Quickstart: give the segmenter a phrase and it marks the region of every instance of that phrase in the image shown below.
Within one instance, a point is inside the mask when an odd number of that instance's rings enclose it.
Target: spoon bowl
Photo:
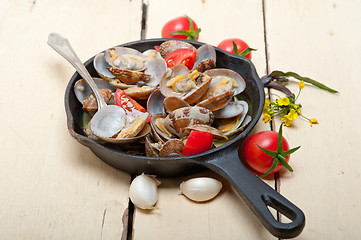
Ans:
[[[69,41],[67,39],[56,33],[50,33],[48,40],[48,44],[57,52],[62,56],[70,63],[72,64],[77,71],[89,85],[95,96],[98,104],[98,109],[97,111],[91,120],[90,128],[94,134],[96,136],[106,141],[115,135],[125,126],[126,122],[126,117],[124,109],[116,105],[107,105],[99,90],[99,89],[90,74],[85,67],[75,52],[72,48]],[[122,141],[117,141],[112,139],[111,142],[124,142]]]

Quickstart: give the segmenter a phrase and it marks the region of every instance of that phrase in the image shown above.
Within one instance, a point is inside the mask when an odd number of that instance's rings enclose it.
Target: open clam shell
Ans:
[[[109,81],[116,78],[107,68],[112,67],[105,61],[104,56],[104,52],[101,52],[95,56],[93,63],[95,69],[99,76],[105,80]]]
[[[204,107],[212,111],[217,111],[225,107],[230,101],[234,95],[234,91],[229,91],[210,97],[198,103],[197,104],[196,106]]]
[[[224,135],[229,136],[234,134],[242,130],[242,126],[245,124],[244,121],[247,115],[248,111],[248,106],[247,102],[243,101],[238,101],[240,102],[236,103],[242,105],[243,109],[243,110],[240,114],[233,117],[227,118],[218,119],[215,123],[217,129],[223,133]]]
[[[190,107],[190,105],[185,101],[177,97],[173,96],[172,96],[164,99],[163,104],[165,109],[168,113],[173,111],[179,108],[186,107]]]
[[[147,101],[147,111],[153,116],[154,116],[158,114],[163,114],[163,102],[165,98],[161,93],[159,89],[156,89],[149,97]]]
[[[150,113],[141,113],[138,117],[134,119],[123,128],[117,136],[116,139],[120,139],[133,138],[138,135],[138,134],[144,127],[147,121],[148,115]]]
[[[145,69],[144,73],[150,75],[151,77],[146,84],[150,86],[155,87],[159,85],[161,80],[166,73],[167,71],[167,65],[163,58],[155,58],[151,60],[150,60],[148,64],[146,69]]]
[[[244,79],[236,72],[230,69],[220,68],[216,68],[218,69],[213,69],[205,71],[204,73],[211,77],[212,77],[212,81],[209,87],[210,89],[220,82],[225,78],[229,78],[234,80],[236,84],[237,85],[230,90],[234,90],[234,95],[238,95],[239,93],[243,92],[246,87],[246,83]]]
[[[135,142],[140,140],[147,136],[151,131],[149,124],[145,124],[144,128],[139,132],[137,136],[130,138],[119,138],[121,139],[113,138],[99,138],[107,142],[117,144],[123,144]]]
[[[142,53],[137,50],[131,48],[125,47],[114,47],[108,49],[104,51],[104,58],[107,63],[112,67],[114,68],[130,70],[135,71],[142,71],[146,68],[147,59]]]
[[[214,111],[213,113],[215,118],[231,118],[240,115],[244,110],[245,112],[246,106],[245,108],[246,103],[243,101],[230,101],[225,107],[217,111]]]
[[[203,72],[210,69],[214,68],[216,65],[216,54],[215,50],[213,46],[208,44],[204,44],[206,45],[203,45],[197,49],[199,56],[198,60],[195,62],[193,70],[194,69],[200,71],[198,72]]]
[[[148,98],[155,89],[154,87],[150,87],[150,86],[145,85],[140,87],[136,86],[135,86],[124,89],[124,92],[131,97],[138,100],[144,100],[148,99]]]
[[[173,138],[175,135],[168,131],[164,124],[164,120],[165,116],[161,114],[155,114],[157,115],[153,115],[151,121],[150,120],[150,124],[152,131],[153,136],[157,141],[161,142],[165,142]]]
[[[210,77],[195,70],[195,71],[190,72],[186,66],[182,65],[177,65],[172,68],[172,73],[168,76],[163,77],[160,84],[160,90],[162,94],[166,97],[177,97],[182,99],[188,103],[188,104],[192,104],[198,101],[202,97],[209,87],[212,79]],[[175,81],[173,80],[178,79]]]
[[[92,91],[88,84],[82,79],[81,79],[77,81],[74,86],[74,92],[76,96],[76,97],[79,101],[79,102],[83,103],[85,98],[90,94],[92,93]],[[99,89],[104,88],[106,88],[112,91],[114,91],[114,87],[110,86],[109,82],[101,78],[96,78],[94,77],[93,79],[95,83]]]

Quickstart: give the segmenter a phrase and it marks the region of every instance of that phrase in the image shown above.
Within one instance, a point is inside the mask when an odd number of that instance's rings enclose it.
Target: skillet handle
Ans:
[[[304,214],[300,209],[272,188],[270,187],[259,178],[248,170],[246,168],[240,160],[238,154],[238,146],[234,143],[233,146],[229,146],[226,151],[221,151],[215,154],[211,157],[202,162],[202,165],[214,171],[223,177],[234,187],[237,192],[260,220],[270,233],[279,238],[293,238],[299,235],[302,231],[305,225],[305,218]],[[293,221],[286,223],[282,223],[277,221],[269,210],[267,206],[269,206],[275,209]]]

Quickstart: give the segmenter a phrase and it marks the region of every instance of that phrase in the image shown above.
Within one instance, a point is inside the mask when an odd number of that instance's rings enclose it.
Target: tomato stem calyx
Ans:
[[[273,151],[263,148],[258,145],[257,146],[265,153],[273,158],[273,162],[271,167],[269,168],[267,172],[260,176],[258,177],[262,178],[268,175],[276,168],[279,163],[285,167],[285,168],[291,172],[293,172],[293,170],[286,160],[286,156],[287,156],[293,153],[298,150],[301,146],[296,147],[291,149],[287,151],[283,151],[282,136],[282,128],[283,122],[280,126],[278,134],[278,141],[277,150]]]
[[[255,51],[258,49],[251,48],[247,48],[240,53],[239,52],[237,48],[237,44],[233,41],[232,40],[233,46],[233,50],[235,55],[240,55],[238,56],[246,57],[251,51]]]
[[[192,19],[186,15],[185,16],[189,22],[189,30],[183,30],[175,31],[171,33],[168,34],[171,35],[182,35],[186,36],[188,40],[197,40],[200,32],[201,32],[201,28],[199,28],[195,30],[194,27]]]

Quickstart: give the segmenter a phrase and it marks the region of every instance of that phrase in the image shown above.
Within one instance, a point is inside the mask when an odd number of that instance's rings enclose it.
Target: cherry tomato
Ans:
[[[114,99],[116,105],[122,107],[125,111],[126,115],[129,115],[134,117],[138,117],[141,113],[144,113],[149,112],[146,109],[120,89],[117,89],[115,93]],[[148,123],[151,119],[151,116],[150,113],[147,120]]]
[[[168,54],[164,59],[166,61],[168,69],[169,68],[173,67],[176,65],[182,64],[186,66],[187,68],[191,70],[192,69],[195,62],[196,61],[197,53],[196,51],[192,49],[182,48],[183,49],[178,49]]]
[[[277,151],[278,141],[278,133],[274,131],[264,131],[255,134],[247,139],[244,143],[242,148],[242,152],[244,159],[249,165],[251,167],[255,170],[260,173],[266,173],[271,167],[274,160],[271,156],[268,155],[257,146],[273,151]],[[289,146],[287,140],[282,136],[282,149],[285,151],[289,150]],[[271,173],[278,172],[283,166],[279,162],[276,167]],[[289,155],[285,157],[287,163],[290,157]]]
[[[213,140],[213,134],[212,134],[208,132],[204,132],[193,130],[192,130],[186,142],[183,152],[183,156],[190,155],[191,155],[204,152],[209,150],[212,148]]]
[[[249,48],[248,44],[244,41],[238,38],[233,38],[229,39],[226,39],[219,43],[217,47],[230,53],[234,54],[233,47],[233,40],[237,46],[237,49],[239,53],[243,52],[245,49]],[[251,56],[251,52],[245,56],[247,58],[251,60],[252,54]]]
[[[163,26],[161,34],[163,38],[177,38],[181,39],[198,40],[200,30],[195,22],[186,16],[182,16],[173,19],[169,21]],[[177,31],[181,31],[180,33],[175,35],[170,34]],[[193,30],[190,25],[190,20],[192,21],[193,25]]]

